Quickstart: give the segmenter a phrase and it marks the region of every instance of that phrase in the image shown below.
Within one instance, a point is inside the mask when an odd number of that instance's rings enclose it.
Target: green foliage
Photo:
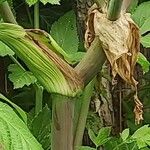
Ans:
[[[11,64],[10,66],[9,64],[8,71],[12,73],[10,75],[9,73],[9,78],[12,83],[13,81],[14,89],[21,88],[26,85],[28,86],[36,82],[37,80],[33,74],[32,72],[26,71],[21,68],[16,64]]]
[[[120,135],[123,141],[125,141],[129,136],[129,129],[125,129]]]
[[[150,34],[148,34],[142,37],[141,38],[141,42],[144,47],[149,48],[150,48]]]
[[[137,23],[140,28],[141,36],[142,34],[141,41],[142,45],[145,47],[150,47],[150,35],[146,33],[149,31],[150,31],[150,17],[149,19],[150,13],[150,1],[146,2],[144,2],[137,7],[137,8],[132,15],[132,17],[136,23]]]
[[[57,20],[59,21],[57,21],[52,25],[51,32],[52,37],[54,38],[60,47],[62,47],[62,49],[64,49],[67,54],[67,55],[72,62],[76,62],[80,61],[83,56],[84,53],[82,52],[78,52],[79,41],[77,33],[76,21],[76,17],[74,12],[72,11],[71,10]]]
[[[59,18],[59,20],[55,22],[52,26],[51,30],[51,34],[52,36],[57,42],[66,52],[70,54],[74,53],[78,51],[78,47],[79,41],[77,34],[76,21],[76,17],[74,12],[72,11],[67,12],[66,14]]]
[[[14,55],[14,53],[7,45],[0,41],[0,56],[5,57],[3,56],[9,55],[10,56]]]
[[[11,106],[13,107],[16,112],[21,118],[26,124],[27,122],[27,117],[25,112],[19,107],[15,104],[13,103],[3,95],[0,93],[0,99],[7,103]]]
[[[31,133],[32,133],[41,144],[44,149],[45,150],[50,150],[51,144],[50,145],[51,137],[51,112],[47,105],[46,105],[40,113],[31,119],[29,125]]]
[[[140,150],[141,147],[142,148],[147,147],[147,145],[150,145],[150,129],[149,125],[145,125],[143,126],[136,131],[135,132],[131,137],[132,138],[135,140]]]
[[[110,135],[111,128],[109,127],[102,127],[99,131],[98,135],[96,136],[92,130],[90,128],[88,131],[89,136],[92,141],[96,146],[97,147],[102,145],[108,142],[110,139],[109,135]]]
[[[144,72],[145,73],[149,71],[150,63],[142,53],[139,53],[138,58],[138,59],[137,63],[141,65],[142,69]]]
[[[147,21],[148,19],[149,21],[150,12],[150,8],[149,10],[150,6],[150,2],[145,2],[141,4],[136,8],[136,9],[134,13],[133,12],[132,16],[134,20],[139,26],[141,28]],[[149,25],[147,24],[149,27],[150,29],[150,23]]]
[[[59,2],[61,1],[59,0],[40,0],[40,3],[41,1],[44,5],[48,3],[53,4],[61,4]],[[29,5],[29,6],[33,5],[39,1],[37,0],[26,0],[26,1]]]
[[[82,146],[78,149],[81,150],[95,150],[97,149],[86,146]]]
[[[60,70],[62,69],[62,68],[59,64],[60,62],[56,65],[53,61],[53,60],[49,58],[50,54],[49,53],[51,52],[44,53],[45,49],[42,48],[45,48],[38,45],[39,44],[36,45],[35,41],[28,38],[27,34],[23,28],[17,25],[3,23],[1,24],[0,25],[0,40],[10,47],[15,53],[27,66],[33,73],[38,80],[39,82],[48,92],[53,93],[57,93],[62,94],[68,96],[73,96],[77,94],[77,93],[81,91],[80,83],[75,81],[76,76],[70,78],[66,78],[65,75],[66,71],[64,68],[64,72]],[[73,69],[67,65],[67,69],[71,71],[73,75],[74,74],[75,74]],[[43,42],[45,41],[37,41],[42,45],[47,44]],[[66,66],[65,62],[61,61],[61,65],[65,64]],[[59,65],[59,67],[61,67],[61,69],[59,69],[57,65]]]
[[[20,150],[18,149],[26,150],[30,149],[31,150],[43,150],[43,148],[41,146],[33,136],[30,132],[26,125],[16,114],[11,107],[4,103],[0,102],[0,138],[0,143],[3,148],[9,150]]]

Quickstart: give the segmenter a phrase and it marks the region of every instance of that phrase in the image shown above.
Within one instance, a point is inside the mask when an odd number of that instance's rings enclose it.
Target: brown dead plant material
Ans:
[[[143,106],[139,99],[138,100],[137,91],[137,84],[138,82],[134,79],[133,74],[134,76],[134,69],[137,59],[138,53],[140,49],[140,42],[139,29],[133,21],[130,16],[130,14],[121,14],[119,19],[115,21],[111,21],[107,19],[107,14],[99,11],[99,10],[94,4],[91,9],[89,11],[87,24],[87,28],[85,36],[85,44],[86,48],[90,47],[91,44],[96,36],[100,37],[99,38],[108,60],[110,62],[112,69],[113,81],[117,74],[126,82],[132,86],[135,91],[135,97],[134,95],[135,105],[134,111],[135,115],[135,119],[136,123],[140,123],[141,120],[143,120],[142,113],[143,115],[143,109],[142,111]]]

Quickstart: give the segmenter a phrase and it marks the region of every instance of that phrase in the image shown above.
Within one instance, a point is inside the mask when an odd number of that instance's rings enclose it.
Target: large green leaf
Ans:
[[[8,99],[3,95],[0,93],[0,99],[1,99],[5,102],[9,104],[15,109],[18,114],[26,124],[27,122],[27,117],[25,112],[19,107]]]
[[[138,6],[136,10],[135,11],[132,16],[134,20],[139,26],[141,28],[147,20],[148,18],[149,20],[150,12],[150,8],[149,10],[150,6],[150,1],[146,2],[145,2]],[[147,24],[149,29],[150,25]]]
[[[0,144],[4,149],[9,150],[43,150],[43,148],[41,146],[33,136],[30,132],[26,125],[16,114],[11,107],[4,103],[0,102]]]
[[[145,125],[143,126],[136,131],[135,132],[131,137],[131,138],[135,139],[137,144],[140,150],[140,148],[143,148],[148,146],[146,145],[150,145],[150,129],[149,125]]]
[[[144,23],[141,27],[140,30],[141,34],[143,34],[149,31],[150,31],[150,17],[146,19]]]
[[[149,48],[150,46],[150,34],[147,35],[142,37],[141,38],[141,42],[144,47]]]
[[[140,64],[144,72],[145,73],[149,71],[150,63],[142,53],[139,53],[137,63]]]
[[[14,55],[14,53],[7,45],[0,41],[0,56],[5,57],[3,56],[10,55],[10,56]]]
[[[59,18],[59,20],[55,22],[52,26],[51,30],[51,34],[52,36],[56,41],[68,54],[72,54],[78,51],[78,47],[79,41],[77,33],[76,23],[76,19],[75,15],[73,11],[70,11],[68,12],[63,16]]]
[[[9,78],[12,83],[13,81],[14,89],[21,88],[26,85],[29,86],[31,84],[35,83],[37,80],[33,74],[32,72],[26,71],[22,69],[16,64],[11,64],[10,66],[9,64],[8,71],[12,73],[10,75],[9,73]]]
[[[40,113],[33,118],[30,122],[29,127],[30,125],[30,130],[31,132],[42,145],[42,146],[44,149],[45,150],[49,150],[51,145],[50,143],[51,139],[51,112],[47,105],[46,105]]]

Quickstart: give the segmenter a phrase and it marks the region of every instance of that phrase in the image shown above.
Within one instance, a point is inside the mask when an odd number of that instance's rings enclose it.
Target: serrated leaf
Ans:
[[[82,146],[78,149],[81,150],[95,150],[97,149],[87,146]]]
[[[0,56],[5,57],[3,56],[9,55],[10,56],[14,55],[14,52],[6,45],[2,42],[0,40]]]
[[[123,130],[123,131],[120,136],[121,136],[122,140],[125,141],[129,136],[129,129],[127,129]]]
[[[26,2],[29,6],[33,5],[39,1],[37,0],[26,0]]]
[[[132,136],[132,138],[141,138],[142,137],[143,138],[146,134],[150,134],[150,130],[149,125],[145,125],[143,126],[137,130],[136,130]]]
[[[102,127],[99,131],[99,132],[96,138],[96,145],[99,146],[104,144],[109,140],[110,140],[109,134],[110,136],[111,128],[109,127]]]
[[[32,133],[36,138],[42,145],[42,146],[44,149],[45,150],[49,150],[51,145],[50,143],[51,139],[51,112],[47,105],[46,105],[40,113],[36,116],[35,116],[29,125],[30,126],[30,130]]]
[[[18,113],[25,123],[27,123],[27,117],[25,112],[19,107],[14,103],[13,103],[3,95],[0,93],[0,99],[1,99],[10,104]]]
[[[150,13],[150,8],[149,10],[150,6],[150,1],[146,2],[144,2],[140,5],[139,5],[133,14],[132,17],[136,23],[137,23],[140,28],[141,28],[143,24],[144,24],[147,19],[149,19]]]
[[[3,56],[10,55],[10,56],[14,55],[14,53],[7,45],[0,41],[0,56],[5,57]]]
[[[149,71],[150,63],[142,53],[139,53],[137,63],[140,64],[144,72],[145,73]]]
[[[13,81],[14,89],[21,88],[26,85],[29,86],[31,84],[35,83],[37,80],[33,74],[31,73],[33,72],[26,71],[22,69],[16,64],[11,64],[10,66],[9,64],[8,71],[12,72],[11,73],[10,75],[9,73],[9,78],[12,83]]]
[[[96,140],[96,135],[94,133],[91,129],[88,129],[88,134],[92,142],[97,146],[98,146],[96,141],[97,139]]]
[[[43,148],[41,146],[33,136],[30,132],[26,125],[25,124],[16,114],[11,107],[4,103],[0,102],[0,138],[0,142],[2,146],[3,144],[4,149],[11,150],[36,150],[43,150]]]
[[[142,37],[141,38],[141,43],[145,48],[149,48],[150,46],[150,34],[147,35]]]
[[[68,11],[70,12],[67,12],[64,16],[60,17],[58,21],[57,21],[52,25],[51,32],[52,37],[56,40],[59,45],[69,54],[72,54],[78,51],[78,47],[79,41],[77,34],[76,22],[76,18],[74,12],[72,11]]]
[[[44,5],[48,3],[53,4],[61,4],[59,2],[61,1],[59,0],[40,0]]]

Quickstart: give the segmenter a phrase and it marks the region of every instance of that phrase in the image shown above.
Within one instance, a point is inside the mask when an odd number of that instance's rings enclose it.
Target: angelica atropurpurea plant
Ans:
[[[39,29],[26,30],[16,24],[12,14],[6,2],[1,4],[1,9],[3,13],[3,20],[10,23],[0,23],[0,40],[12,49],[15,53],[27,66],[37,79],[40,84],[50,93],[52,93],[52,103],[53,101],[52,112],[52,150],[71,150],[81,145],[83,135],[90,97],[92,93],[94,79],[90,84],[90,82],[99,71],[106,59],[106,55],[112,67],[114,77],[118,74],[127,82],[133,86],[136,90],[136,82],[133,77],[133,71],[136,60],[136,58],[139,48],[139,44],[138,27],[131,21],[129,16],[120,13],[123,0],[117,1],[113,0],[109,2],[108,12],[106,7],[102,8],[102,11],[99,10],[98,4],[93,6],[88,15],[87,29],[85,37],[86,42],[87,52],[81,61],[74,68],[68,63],[71,63],[67,55],[52,38],[49,34]],[[135,96],[136,108],[135,106],[136,121],[139,122],[142,118],[142,105],[138,99],[136,92]],[[77,120],[75,124],[73,118],[76,98],[84,100],[82,103],[81,109],[78,113],[76,120]],[[34,1],[35,7],[35,28],[39,28],[39,14],[38,1]],[[109,37],[114,34],[118,39],[113,38],[114,42]],[[101,29],[99,25],[101,20],[104,23]],[[111,23],[117,19],[120,20],[115,24]],[[121,26],[120,35],[116,33]],[[110,32],[110,28],[115,28],[114,32]],[[125,38],[122,33],[125,29],[126,31]],[[118,40],[120,40],[115,48],[114,46]],[[8,16],[8,11],[12,15]],[[123,47],[123,52],[119,51]],[[124,67],[119,69],[119,65]],[[89,82],[89,84],[85,89],[85,87]],[[106,27],[107,26],[106,30],[102,30]],[[78,97],[82,94],[81,98]],[[9,24],[14,22],[15,24]]]

